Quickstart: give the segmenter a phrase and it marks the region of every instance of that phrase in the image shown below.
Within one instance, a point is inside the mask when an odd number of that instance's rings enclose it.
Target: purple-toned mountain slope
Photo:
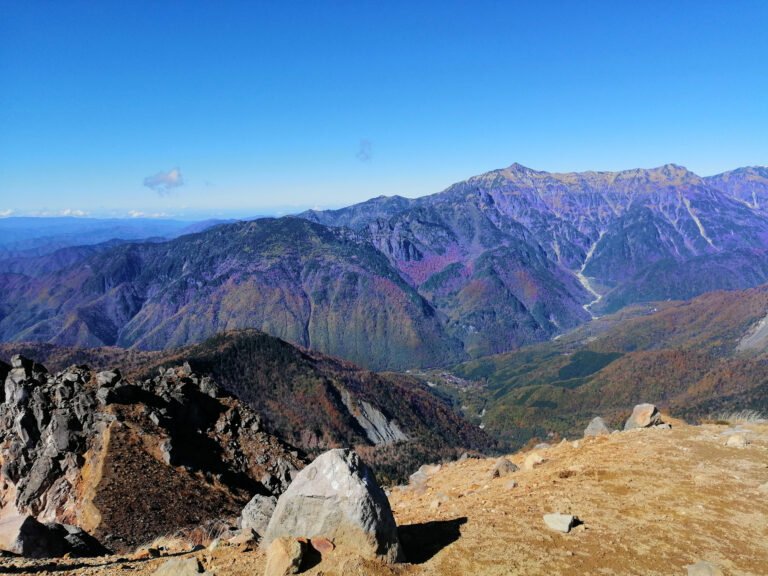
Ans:
[[[441,193],[416,199],[379,197],[345,209],[304,213],[301,218],[266,219],[229,224],[164,242],[131,243],[64,252],[0,268],[0,341],[33,341],[82,346],[116,345],[144,349],[161,349],[198,342],[223,330],[255,328],[286,340],[380,370],[443,365],[504,351],[547,339],[599,316],[636,302],[689,298],[710,290],[747,288],[768,282],[768,212],[763,211],[763,197],[767,200],[765,168],[747,168],[704,179],[674,164],[648,170],[554,174],[514,165],[455,184]]]
[[[445,299],[435,305],[457,321],[453,305],[472,278],[475,263],[489,251],[509,246],[514,253],[544,253],[547,265],[527,267],[552,271],[544,289],[571,314],[551,319],[562,329],[580,320],[569,300],[583,302],[591,314],[601,314],[635,301],[688,297],[717,288],[744,288],[765,282],[767,269],[768,213],[762,212],[763,197],[768,205],[768,168],[746,168],[704,179],[680,166],[670,164],[654,169],[617,172],[546,173],[515,164],[505,169],[493,171],[456,184],[441,193],[412,200],[407,208],[389,216],[390,208],[381,198],[367,220],[357,217],[353,220],[359,230],[366,230],[382,253],[424,294],[441,293]],[[351,222],[343,210],[332,213],[307,213],[303,216],[330,224]],[[581,284],[575,290],[571,285],[574,278]],[[515,260],[507,256],[503,259],[506,264]],[[526,283],[519,278],[518,288]]]

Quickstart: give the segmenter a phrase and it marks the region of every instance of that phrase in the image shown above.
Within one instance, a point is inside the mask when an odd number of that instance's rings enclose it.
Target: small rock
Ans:
[[[331,552],[335,549],[335,545],[329,540],[325,538],[312,538],[310,541],[311,546],[323,556],[325,556]]]
[[[543,519],[546,525],[551,529],[564,533],[568,533],[578,519],[575,516],[571,515],[556,513],[543,515]]]
[[[749,442],[745,434],[738,433],[740,434],[733,434],[729,436],[725,444],[728,447],[745,448],[749,443]]]
[[[536,444],[533,449],[536,450],[542,450],[550,448],[551,446],[549,443],[543,442],[542,443]]]
[[[663,423],[658,409],[653,404],[646,403],[635,406],[630,417],[625,423],[624,430],[630,430],[640,428],[646,428]]]
[[[99,372],[96,377],[97,383],[99,387],[109,387],[113,386],[122,379],[121,374],[119,370],[115,369],[116,370],[111,370]]]
[[[203,572],[199,562],[195,557],[188,558],[179,558],[171,559],[162,564],[153,574],[153,576],[197,576],[202,574],[208,576],[213,576],[212,572]]]
[[[530,453],[525,459],[523,465],[523,470],[528,471],[533,470],[535,466],[541,465],[544,461],[544,458],[540,455],[536,453]]]
[[[722,570],[714,564],[707,561],[699,561],[694,564],[686,566],[688,576],[723,576]]]
[[[584,436],[586,437],[604,435],[609,435],[611,432],[610,428],[606,425],[605,421],[600,417],[595,417],[589,424],[584,431]]]
[[[274,512],[277,501],[276,496],[256,494],[243,509],[240,519],[240,527],[244,530],[250,530],[260,536],[265,533],[271,517]]]
[[[491,473],[491,478],[498,478],[503,477],[519,470],[518,466],[506,459],[507,458],[502,457],[497,460]]]
[[[663,429],[668,430],[672,428],[671,424],[667,423],[661,423],[663,424],[659,424],[652,427],[655,429]]]
[[[519,485],[518,484],[515,480],[511,480],[507,482],[504,487],[507,489],[513,489],[517,487]]]
[[[768,482],[765,483],[759,486],[757,490],[762,493],[768,493]]]
[[[301,542],[294,538],[276,538],[269,546],[266,553],[267,559],[266,561],[265,576],[286,576],[298,573],[301,565],[305,550],[305,545]]]

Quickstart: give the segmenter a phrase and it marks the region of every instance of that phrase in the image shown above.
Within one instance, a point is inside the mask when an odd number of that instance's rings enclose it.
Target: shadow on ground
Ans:
[[[442,549],[459,539],[461,535],[460,527],[468,522],[467,517],[400,526],[398,529],[400,540],[404,550],[407,562],[414,564],[421,564],[429,560]]]

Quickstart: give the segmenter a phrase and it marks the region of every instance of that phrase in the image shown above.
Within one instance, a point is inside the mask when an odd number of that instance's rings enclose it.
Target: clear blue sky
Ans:
[[[138,212],[186,215],[259,213],[300,207],[344,205],[382,194],[416,196],[438,191],[458,180],[515,162],[550,171],[647,167],[674,162],[706,175],[742,165],[768,164],[768,3],[764,1],[564,2],[410,1],[141,2],[0,0],[0,214],[71,210],[98,215]]]

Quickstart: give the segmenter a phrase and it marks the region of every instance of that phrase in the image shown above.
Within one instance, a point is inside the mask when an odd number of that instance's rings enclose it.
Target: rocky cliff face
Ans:
[[[128,383],[117,370],[95,373],[83,366],[73,366],[55,374],[22,356],[14,356],[10,365],[0,364],[0,377],[5,374],[0,411],[0,519],[29,515],[44,523],[54,522],[80,527],[113,550],[123,550],[163,535],[223,518],[235,518],[253,493],[280,494],[303,463],[298,453],[262,429],[261,420],[255,412],[221,391],[209,377],[198,376],[187,366],[164,369],[154,377]]]

